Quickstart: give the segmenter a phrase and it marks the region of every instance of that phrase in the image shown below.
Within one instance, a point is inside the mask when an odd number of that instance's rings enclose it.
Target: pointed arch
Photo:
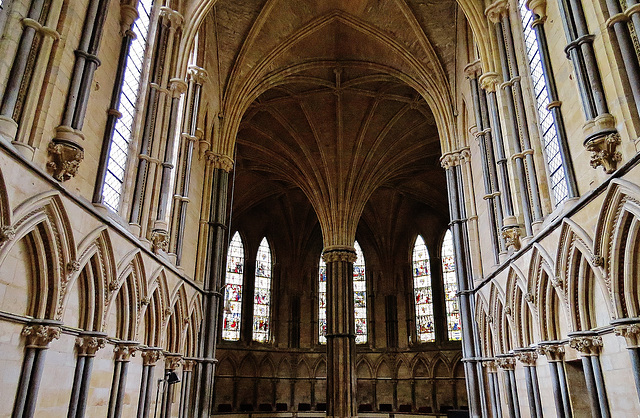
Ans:
[[[235,376],[236,374],[237,366],[233,358],[228,356],[221,359],[216,369],[216,375],[221,376]]]
[[[169,301],[167,289],[167,281],[166,274],[162,266],[154,274],[148,285],[148,292],[144,299],[146,305],[141,313],[143,320],[143,326],[140,331],[144,331],[144,335],[140,335],[140,339],[149,347],[164,347],[166,336],[164,333],[165,326],[172,313],[169,307]],[[172,338],[176,336],[173,333]]]
[[[442,377],[449,378],[451,375],[450,366],[449,368],[448,362],[444,356],[439,353],[434,359],[432,363],[431,372],[431,376],[436,377]]]
[[[527,293],[527,284],[521,271],[517,266],[512,265],[508,274],[507,285],[505,312],[510,319],[512,326],[513,340],[516,346],[515,348],[519,348],[528,346],[534,342],[533,331],[533,314],[531,308],[525,300],[523,296]]]
[[[223,340],[236,341],[240,339],[240,333],[242,309],[242,304],[244,280],[245,252],[243,241],[240,234],[237,230],[231,240],[227,250],[224,305],[222,331],[222,336]]]
[[[416,330],[418,342],[431,342],[435,341],[435,332],[433,306],[431,267],[429,252],[423,237],[418,235],[414,243],[412,255],[413,286],[414,294],[414,306],[416,314]]]
[[[381,358],[375,370],[375,374],[376,378],[380,379],[381,378],[391,378],[394,376],[393,371],[387,360],[381,357]]]
[[[640,187],[630,182],[615,178],[610,184],[606,193],[598,220],[594,242],[594,251],[603,265],[605,276],[611,278],[611,287],[615,312],[618,318],[635,317],[640,316],[640,283],[637,279],[640,275]]]
[[[277,377],[287,378],[293,376],[293,369],[289,360],[286,356],[279,362],[277,372]]]
[[[253,341],[268,342],[270,338],[272,286],[272,273],[273,257],[271,248],[265,236],[260,243],[256,256],[255,281],[253,308]]]
[[[11,212],[7,189],[1,169],[0,170],[0,231],[7,227],[11,226]],[[0,247],[2,244],[2,240],[0,240]]]
[[[413,364],[412,371],[412,378],[423,377],[427,377],[432,376],[430,368],[425,359],[421,357],[417,357]]]
[[[356,364],[356,372],[357,378],[362,379],[370,379],[373,375],[372,370],[373,370],[371,365],[367,358],[361,357]]]
[[[566,284],[568,305],[575,308],[570,311],[572,328],[576,331],[592,329],[600,325],[608,325],[613,315],[610,279],[604,276],[600,261],[595,257],[592,250],[593,244],[588,234],[572,220],[564,218],[561,230],[561,235],[556,263],[556,278]],[[597,309],[597,305],[604,305],[605,310]]]
[[[314,370],[314,377],[317,378],[326,378],[326,362],[324,358],[320,358],[322,359],[319,359]]]
[[[238,370],[238,375],[248,377],[255,377],[258,375],[258,371],[257,362],[255,357],[252,352],[245,356],[240,363]]]
[[[133,250],[119,264],[117,268],[118,274],[117,278],[108,284],[106,309],[102,325],[103,332],[113,335],[118,339],[131,341],[136,339],[143,301],[141,296],[146,294],[146,276],[142,257],[139,250]],[[115,329],[108,329],[107,324]]]
[[[274,378],[276,369],[272,359],[269,354],[263,358],[260,364],[259,371],[259,376],[265,378]]]

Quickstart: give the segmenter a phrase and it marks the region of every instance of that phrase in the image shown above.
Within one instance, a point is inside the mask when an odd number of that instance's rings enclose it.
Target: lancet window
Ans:
[[[253,341],[265,342],[269,341],[270,321],[271,293],[272,271],[272,258],[269,244],[265,236],[261,242],[256,257],[255,283],[253,321]]]
[[[569,195],[568,185],[561,153],[557,126],[549,107],[550,102],[547,84],[545,78],[545,69],[542,62],[539,41],[531,25],[534,20],[534,14],[526,6],[527,0],[519,0],[519,10],[522,22],[525,45],[529,67],[532,78],[533,88],[536,98],[536,107],[540,124],[550,181],[550,185],[556,205],[565,200]]]
[[[449,340],[458,341],[462,339],[462,333],[459,304],[457,295],[458,287],[456,277],[456,268],[452,234],[449,229],[445,235],[442,246],[441,259],[442,257],[442,268],[445,298],[447,320],[448,336]]]
[[[244,252],[242,240],[238,232],[236,232],[233,237],[229,245],[227,257],[225,283],[223,318],[222,339],[230,341],[236,341],[240,339],[241,318],[242,310],[243,275],[244,269]]]
[[[416,329],[418,342],[431,342],[435,341],[435,334],[433,304],[433,298],[430,259],[428,249],[422,236],[418,235],[415,242],[413,252],[413,268],[414,298],[416,314]]]
[[[103,204],[116,212],[119,208],[125,176],[125,170],[128,157],[128,153],[133,134],[133,129],[136,106],[140,92],[140,83],[142,76],[144,59],[147,47],[147,42],[152,6],[152,0],[139,0],[137,10],[139,16],[132,27],[135,35],[132,39],[126,61],[124,79],[117,109],[121,116],[117,120],[111,140],[111,144],[107,162],[107,169],[102,190],[103,198]]]

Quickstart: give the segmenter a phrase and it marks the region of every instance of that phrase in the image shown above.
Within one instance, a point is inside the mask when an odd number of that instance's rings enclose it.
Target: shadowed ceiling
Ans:
[[[245,106],[235,134],[237,158],[235,186],[234,215],[239,217],[264,205],[273,205],[273,199],[301,206],[312,207],[320,224],[325,245],[351,245],[363,214],[372,226],[396,212],[412,213],[422,211],[444,220],[448,215],[444,170],[440,167],[441,141],[438,130],[441,126],[428,103],[447,101],[450,80],[455,71],[456,1],[351,0],[347,1],[245,1],[221,0],[216,3],[211,18],[218,38],[206,40],[216,50],[219,65],[218,78],[222,108],[228,111]],[[301,205],[301,190],[309,205]],[[411,211],[401,210],[402,205],[411,206]],[[283,206],[282,212],[296,213]]]

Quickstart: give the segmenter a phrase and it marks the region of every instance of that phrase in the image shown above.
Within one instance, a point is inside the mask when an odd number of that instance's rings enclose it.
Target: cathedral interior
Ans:
[[[353,417],[636,417],[640,409],[640,1],[631,0],[0,0],[0,325],[0,417]]]

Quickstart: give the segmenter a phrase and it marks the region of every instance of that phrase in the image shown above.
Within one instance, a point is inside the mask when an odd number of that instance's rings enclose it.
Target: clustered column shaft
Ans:
[[[520,412],[519,399],[517,391],[517,387],[515,377],[515,358],[510,355],[498,355],[496,358],[496,363],[504,372],[504,382],[507,399],[507,403],[510,418],[520,418]]]
[[[462,347],[470,411],[472,417],[479,417],[482,413],[482,405],[480,387],[483,386],[477,339],[476,323],[473,317],[474,307],[472,288],[472,278],[467,257],[469,253],[466,249],[467,242],[464,221],[465,212],[464,203],[464,191],[459,168],[459,159],[450,153],[443,157],[441,162],[446,171],[448,195],[452,232],[455,252],[456,272],[462,327]]]
[[[615,334],[625,338],[627,343],[627,349],[630,357],[633,375],[639,399],[640,399],[640,318],[632,318],[628,319],[625,319],[614,321],[613,325],[616,325]]]
[[[599,354],[602,347],[602,338],[590,332],[570,333],[570,346],[578,351],[582,354],[582,362],[588,394],[591,402],[591,408],[592,416],[598,418],[609,418],[610,416],[608,401],[604,381],[604,377],[601,368]]]
[[[137,418],[146,418],[149,416],[149,412],[152,395],[154,377],[153,372],[156,364],[162,354],[160,349],[154,348],[142,350],[143,367],[140,388],[140,394],[138,400]]]
[[[80,418],[84,417],[86,408],[89,389],[89,384],[92,372],[93,365],[93,361],[97,351],[105,346],[106,342],[106,335],[97,333],[86,333],[76,339],[76,345],[78,353],[67,418]]]
[[[61,330],[58,322],[42,320],[36,323],[30,324],[25,327],[22,332],[22,336],[26,338],[25,353],[12,415],[12,418],[30,418],[34,416],[38,393],[46,355],[46,351],[51,341],[60,337]]]
[[[122,414],[123,401],[126,389],[127,376],[130,359],[138,349],[138,343],[134,342],[121,342],[115,345],[114,350],[115,357],[114,370],[110,395],[107,418],[120,418]]]
[[[179,411],[178,417],[181,418],[189,417],[190,416],[192,400],[191,397],[192,390],[193,368],[195,364],[195,361],[191,359],[184,359],[182,367],[182,382],[180,398]]]
[[[219,313],[220,305],[225,262],[223,257],[227,246],[227,193],[229,181],[229,173],[233,166],[233,162],[227,157],[209,154],[208,158],[212,159],[210,202],[207,238],[207,262],[204,276],[203,293],[203,321],[200,345],[200,362],[196,387],[196,398],[195,402],[196,410],[194,417],[203,418],[210,418],[213,392],[212,390],[215,368],[215,350],[217,342]]]
[[[338,246],[324,248],[323,257],[327,270],[327,417],[350,417],[357,416],[356,401],[356,375],[355,371],[356,355],[354,320],[353,277],[353,264],[357,258],[354,248]]]
[[[525,375],[529,405],[530,415],[533,418],[543,418],[542,410],[542,406],[538,381],[536,365],[536,361],[538,356],[535,349],[519,349],[516,353],[516,357],[524,366]]]
[[[567,384],[566,376],[564,368],[564,348],[562,344],[556,341],[539,342],[539,352],[546,356],[549,364],[552,387],[556,409],[556,413],[559,418],[572,418],[572,413]]]
[[[490,402],[492,406],[492,417],[498,418],[502,418],[502,408],[500,391],[496,367],[496,363],[494,359],[490,359],[490,360],[483,363],[487,370],[489,388]]]

